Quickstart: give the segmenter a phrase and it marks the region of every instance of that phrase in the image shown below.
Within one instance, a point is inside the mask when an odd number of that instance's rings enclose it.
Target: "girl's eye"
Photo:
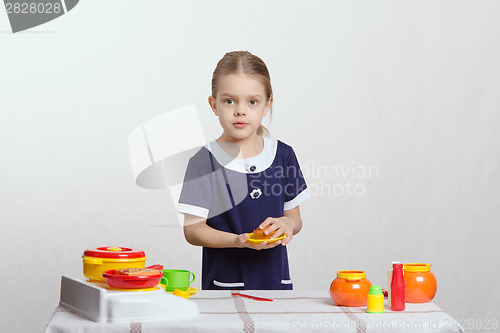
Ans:
[[[257,101],[256,100],[252,100],[248,103],[251,105],[256,105],[257,103]]]
[[[227,99],[224,101],[227,105],[231,105],[234,104],[234,101],[231,99]]]

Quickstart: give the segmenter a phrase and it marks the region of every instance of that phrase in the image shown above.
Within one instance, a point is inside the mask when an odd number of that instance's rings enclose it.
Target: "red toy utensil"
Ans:
[[[239,296],[249,298],[258,301],[273,301],[272,299],[264,298],[253,296],[233,292],[232,295],[235,296]]]

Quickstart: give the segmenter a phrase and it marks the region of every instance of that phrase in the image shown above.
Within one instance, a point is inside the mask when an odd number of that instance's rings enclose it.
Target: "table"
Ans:
[[[133,333],[164,332],[305,332],[319,331],[364,333],[362,332],[464,332],[459,324],[434,303],[414,304],[407,303],[405,312],[392,312],[386,307],[386,314],[366,314],[366,307],[341,307],[334,304],[326,290],[318,290],[308,291],[304,290],[282,291],[247,290],[238,292],[249,295],[273,299],[273,302],[259,301],[232,295],[231,291],[223,291],[199,291],[189,299],[199,304],[200,316],[190,320],[158,321],[111,324],[99,324],[84,318],[62,306],[58,306],[49,322],[45,332],[50,333],[76,332],[80,333],[91,332],[129,332]]]

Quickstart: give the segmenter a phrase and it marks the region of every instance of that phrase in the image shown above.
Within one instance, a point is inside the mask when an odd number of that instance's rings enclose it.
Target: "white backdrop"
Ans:
[[[116,245],[145,249],[149,263],[194,270],[200,282],[201,250],[185,242],[168,191],[139,189],[133,182],[126,138],[135,127],[162,113],[189,104],[197,105],[207,140],[214,140],[222,130],[207,104],[212,70],[226,51],[246,49],[262,57],[270,69],[275,99],[270,129],[272,136],[294,146],[313,196],[301,206],[304,228],[288,247],[295,289],[327,289],[339,269],[363,269],[372,283],[385,284],[389,261],[430,262],[439,282],[436,303],[457,319],[472,319],[481,324],[498,318],[499,292],[495,285],[498,274],[500,200],[499,173],[500,50],[499,1],[180,1],[85,0],[61,18],[25,32],[12,34],[6,14],[0,14],[0,237],[1,293],[0,314],[10,333],[42,331],[58,303],[60,275],[82,276],[81,255],[86,247]]]

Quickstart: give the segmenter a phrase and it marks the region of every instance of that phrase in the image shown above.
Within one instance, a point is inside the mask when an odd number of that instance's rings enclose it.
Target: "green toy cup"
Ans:
[[[187,270],[169,269],[165,269],[161,271],[165,274],[160,283],[166,284],[166,291],[172,291],[172,293],[175,289],[179,289],[185,291],[195,279],[195,274]],[[192,275],[192,280],[191,278]]]

